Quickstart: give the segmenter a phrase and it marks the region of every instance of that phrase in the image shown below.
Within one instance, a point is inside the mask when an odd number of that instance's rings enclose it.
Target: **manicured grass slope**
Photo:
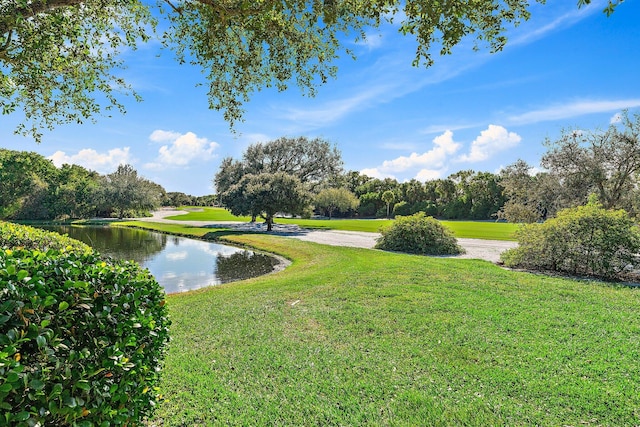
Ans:
[[[444,225],[451,229],[456,237],[496,240],[514,240],[513,234],[519,226],[518,224],[475,221],[441,221]],[[379,232],[381,227],[391,224],[394,220],[348,219],[335,219],[329,220],[276,218],[275,222],[283,224],[297,224],[301,227],[352,231]],[[226,209],[205,207],[202,211],[191,212],[187,214],[168,217],[171,219],[188,221],[249,221],[251,217],[238,217],[231,215]]]
[[[228,210],[222,208],[206,207],[191,207],[189,208],[180,208],[190,211],[186,214],[182,214],[168,217],[170,219],[196,221],[249,221],[251,217],[240,217],[232,215]]]
[[[640,338],[639,293],[635,290],[507,271],[482,261],[440,259],[319,245],[271,236],[245,235],[226,237],[234,241],[283,254],[295,262],[284,272],[251,280],[168,297],[173,326],[171,347],[166,362],[161,389],[167,400],[160,405],[154,424],[167,426],[190,425],[546,425],[637,425],[640,405]]]

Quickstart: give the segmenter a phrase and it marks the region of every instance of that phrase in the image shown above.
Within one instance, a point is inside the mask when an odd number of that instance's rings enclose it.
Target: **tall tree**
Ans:
[[[251,215],[253,221],[258,216],[264,217],[270,226],[274,216],[265,209],[265,199],[261,192],[271,185],[281,186],[288,183],[296,187],[301,186],[306,191],[314,189],[330,178],[341,173],[342,161],[340,152],[325,140],[300,137],[298,138],[281,138],[269,142],[253,144],[247,148],[241,160],[225,158],[214,178],[214,183],[221,203],[235,214]],[[293,214],[298,213],[299,209],[293,209],[285,204],[281,211]],[[264,186],[260,187],[257,182],[258,177],[265,180]],[[283,179],[283,174],[296,180]],[[293,205],[298,206],[299,199]],[[260,202],[256,203],[259,194]],[[298,194],[296,189],[292,195]]]
[[[163,201],[163,206],[172,206],[176,207],[183,206],[189,206],[194,205],[195,197],[186,194],[182,192],[167,192],[165,199]]]
[[[272,173],[264,172],[257,174],[248,174],[242,177],[240,181],[227,191],[226,206],[234,215],[254,215],[261,216],[267,224],[267,231],[272,231],[273,220],[276,213],[285,213],[295,215],[302,214],[309,205],[311,200],[310,194],[304,187],[298,178],[292,175],[282,172]]]
[[[116,171],[106,176],[103,189],[106,206],[114,210],[119,218],[123,218],[127,210],[132,210],[137,211],[154,209],[160,206],[164,191],[161,186],[138,176],[137,171],[130,165],[119,165]]]
[[[386,210],[386,217],[389,218],[390,216],[390,206],[395,200],[395,196],[394,192],[390,190],[387,190],[383,192],[381,197],[382,201],[386,204],[387,209]]]
[[[360,199],[359,215],[366,216],[385,216],[384,212],[378,213],[383,208],[385,203],[382,199],[382,194],[386,191],[391,191],[395,194],[396,191],[400,191],[399,183],[395,179],[387,178],[383,180],[372,178],[374,179],[369,179],[355,189],[355,193]]]
[[[180,63],[189,62],[202,68],[209,85],[209,107],[223,111],[225,118],[232,122],[241,117],[243,104],[252,92],[268,85],[283,91],[292,81],[312,96],[317,86],[336,74],[336,68],[332,63],[348,45],[343,34],[362,39],[369,27],[375,27],[386,21],[401,20],[399,27],[401,33],[415,37],[417,44],[414,65],[433,63],[431,46],[435,44],[441,54],[447,54],[465,37],[470,35],[493,51],[501,50],[506,42],[505,31],[508,24],[517,24],[529,17],[530,0],[457,0],[436,2],[431,0],[290,0],[237,1],[231,0],[162,0],[156,8],[139,0],[3,0],[0,4],[0,108],[4,114],[23,111],[26,118],[16,131],[39,138],[42,129],[69,122],[81,122],[114,108],[123,110],[122,102],[115,95],[120,92],[135,93],[116,73],[123,65],[118,54],[123,49],[136,47],[150,38],[157,28],[162,28],[161,41],[173,51]],[[607,14],[623,0],[608,0]],[[578,7],[587,4],[591,0],[577,0]]]
[[[563,207],[563,200],[566,200],[563,187],[555,175],[546,172],[532,173],[532,166],[520,159],[513,164],[509,165],[500,172],[500,184],[504,187],[503,194],[507,200],[498,213],[498,217],[510,222],[529,223],[536,222],[554,216],[557,211]]]
[[[318,138],[310,139],[303,137],[296,138],[281,138],[264,143],[256,143],[249,146],[243,155],[242,160],[235,160],[229,157],[222,160],[220,168],[214,178],[214,185],[218,194],[223,194],[233,185],[239,182],[243,176],[249,174],[272,173],[282,172],[296,177],[310,189],[315,189],[321,183],[340,174],[342,167],[342,160],[340,152],[328,142]]]
[[[269,142],[252,144],[248,147],[243,156],[242,164],[244,173],[273,173],[282,172],[297,177],[302,183],[307,184],[310,189],[315,189],[319,184],[328,179],[339,175],[342,170],[342,162],[341,153],[327,141],[318,138],[310,139],[305,137],[289,138],[284,137]],[[228,167],[239,167],[231,163]]]
[[[542,165],[558,178],[569,194],[574,195],[574,200],[568,202],[575,205],[586,203],[589,193],[595,193],[604,208],[630,208],[633,194],[638,189],[638,173],[640,173],[640,113],[630,117],[626,111],[621,116],[621,123],[611,124],[606,131],[572,130],[564,131],[557,141],[546,141],[549,151],[542,157]]]
[[[99,188],[101,180],[98,173],[88,170],[81,166],[65,164],[58,171],[55,180],[55,187],[50,190],[50,208],[52,216],[56,218],[88,218],[95,213],[98,201]]]

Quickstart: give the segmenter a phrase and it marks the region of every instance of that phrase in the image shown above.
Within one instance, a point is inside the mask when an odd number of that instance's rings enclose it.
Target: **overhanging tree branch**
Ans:
[[[84,0],[45,0],[43,1],[34,1],[22,6],[17,5],[12,8],[7,8],[11,11],[0,20],[0,34],[4,34],[13,29],[18,21],[22,19],[29,19],[39,14],[53,11],[61,8],[80,5],[86,1]]]
[[[403,11],[400,31],[415,38],[417,46],[414,64],[432,64],[431,46],[442,45],[445,55],[464,38],[470,37],[495,51],[504,44],[506,29],[528,18],[531,0],[453,0],[442,2],[431,0],[270,0],[257,1],[237,0],[162,0],[160,14],[152,14],[150,5],[140,0],[0,0],[0,80],[12,83],[1,87],[0,108],[5,114],[22,110],[29,124],[19,124],[17,132],[37,138],[43,128],[51,128],[63,123],[82,121],[115,106],[121,108],[112,91],[112,86],[128,87],[116,79],[112,70],[119,67],[118,48],[132,48],[149,39],[148,28],[155,27],[158,15],[168,22],[162,40],[166,47],[174,51],[179,62],[188,62],[203,69],[209,86],[209,108],[223,111],[225,119],[231,123],[242,119],[244,104],[252,93],[266,86],[284,90],[293,81],[307,94],[313,96],[318,86],[337,74],[333,62],[344,51],[350,54],[343,37],[355,34],[356,40],[364,38],[367,27],[375,27]],[[62,55],[69,45],[91,53],[84,61],[80,55]],[[588,4],[591,0],[573,0],[580,5]],[[610,7],[615,7],[621,0],[609,0]],[[80,70],[70,77],[65,69]],[[106,100],[105,107],[97,100]]]

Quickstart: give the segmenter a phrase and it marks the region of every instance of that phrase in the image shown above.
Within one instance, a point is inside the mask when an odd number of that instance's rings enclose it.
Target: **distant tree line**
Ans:
[[[365,218],[409,215],[420,212],[442,219],[505,220],[512,222],[540,222],[552,217],[561,209],[585,205],[591,196],[606,209],[624,209],[633,216],[640,214],[640,195],[638,177],[640,173],[640,116],[623,112],[618,123],[611,124],[606,130],[565,130],[556,141],[546,140],[547,151],[541,159],[542,170],[534,173],[533,167],[520,159],[497,173],[462,170],[445,178],[424,182],[413,180],[402,183],[390,178],[376,179],[354,171],[343,171],[341,153],[323,139],[285,138],[249,146],[241,159],[225,158],[214,179],[217,194],[198,197],[179,192],[166,192],[161,186],[142,177],[129,165],[121,165],[112,174],[102,175],[76,165],[64,165],[57,169],[51,161],[36,153],[0,149],[0,219],[58,219],[98,217],[123,217],[139,215],[162,206],[224,206],[236,214],[263,217],[269,225],[277,213],[310,216],[314,213],[330,217],[356,217]]]
[[[423,182],[412,180],[402,183],[390,178],[380,179],[367,176],[356,171],[343,172],[340,153],[327,142],[319,139],[285,138],[250,146],[240,160],[225,158],[214,180],[220,203],[236,214],[272,217],[274,212],[310,215],[313,207],[316,214],[332,217],[359,217],[364,218],[409,215],[420,212],[442,219],[503,220],[528,223],[542,221],[554,216],[559,210],[584,205],[593,196],[606,209],[624,209],[635,217],[640,211],[640,192],[638,188],[638,175],[640,171],[640,115],[631,116],[623,111],[618,123],[611,124],[606,130],[565,130],[556,141],[546,141],[547,151],[542,158],[542,170],[534,173],[534,167],[520,159],[497,173],[462,170],[445,178]],[[289,195],[286,202],[291,202],[294,193],[297,197],[294,209],[271,203],[268,215],[264,209],[264,188],[277,189],[280,195],[284,195],[283,176],[279,177],[276,184],[274,174],[284,174],[292,177],[288,184],[301,190]]]
[[[120,217],[143,216],[148,212],[161,206],[192,205],[213,205],[216,196],[193,197],[179,193],[167,193],[163,187],[140,176],[131,165],[121,165],[112,173],[103,175],[80,166],[66,164],[58,168],[50,161],[38,153],[0,149],[0,219],[48,220],[53,219],[72,219],[98,217]]]
[[[414,179],[401,183],[394,179],[387,178],[383,179],[372,178],[354,171],[350,171],[339,177],[335,183],[352,192],[359,200],[357,211],[337,212],[333,216],[356,215],[362,217],[381,217],[401,215],[405,216],[424,211],[427,215],[445,219],[469,219],[480,220],[496,218],[497,213],[505,203],[504,188],[501,183],[501,176],[488,172],[478,172],[471,170],[464,170],[451,175],[447,178],[428,181],[423,183]]]

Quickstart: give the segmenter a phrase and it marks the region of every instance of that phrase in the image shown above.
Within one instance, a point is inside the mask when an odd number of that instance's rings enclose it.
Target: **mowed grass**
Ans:
[[[520,225],[508,223],[481,221],[441,221],[445,225],[451,229],[456,237],[495,240],[514,240],[514,233]],[[394,220],[378,219],[335,219],[327,220],[323,219],[277,218],[274,222],[284,224],[295,224],[307,228],[370,232],[379,232],[381,227],[391,224]],[[251,217],[239,217],[231,215],[226,209],[220,208],[204,207],[202,211],[191,211],[187,214],[168,217],[170,219],[189,221],[249,221]]]
[[[226,240],[282,254],[294,261],[285,271],[255,279],[167,297],[172,321],[172,338],[160,388],[165,398],[151,424],[161,426],[248,425],[342,425],[441,426],[464,425],[637,425],[640,415],[640,295],[638,290],[589,281],[578,281],[504,270],[484,261],[423,257],[352,248],[331,247],[268,235],[225,235]],[[180,226],[151,224],[155,228],[177,231]]]

